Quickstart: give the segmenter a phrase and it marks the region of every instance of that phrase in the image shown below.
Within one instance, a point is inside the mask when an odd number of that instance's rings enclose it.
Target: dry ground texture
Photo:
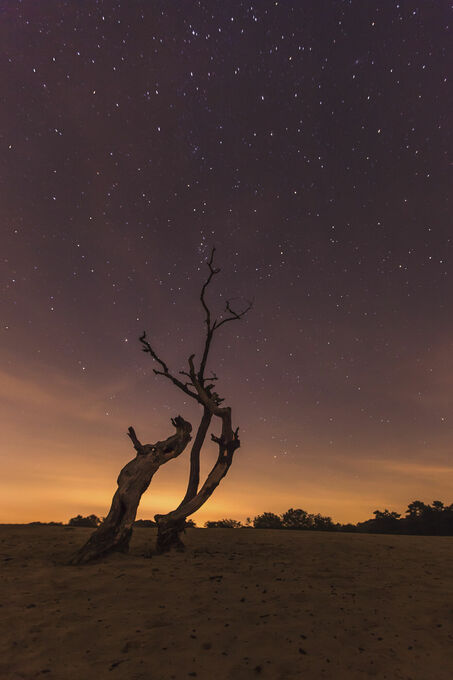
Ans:
[[[209,680],[266,678],[270,680],[363,679],[451,680],[453,676],[453,538],[445,537],[386,536],[262,530],[190,529],[185,536],[188,552],[144,559],[143,554],[155,541],[154,529],[135,529],[129,556],[115,554],[101,563],[80,567],[64,566],[64,562],[87,537],[91,529],[14,526],[0,526],[0,557],[2,568],[0,678],[4,680],[29,680],[42,677],[51,680],[182,680],[190,678]]]

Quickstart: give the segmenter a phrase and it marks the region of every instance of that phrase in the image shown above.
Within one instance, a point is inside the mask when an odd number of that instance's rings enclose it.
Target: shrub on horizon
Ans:
[[[223,519],[221,520],[213,521],[209,521],[205,522],[205,528],[238,528],[242,527],[241,522],[233,519]]]
[[[313,517],[304,510],[300,509],[295,509],[291,508],[282,515],[282,524],[283,528],[288,529],[295,529],[300,530],[305,529],[311,529],[313,526]]]
[[[274,513],[270,512],[265,512],[261,515],[256,516],[253,520],[253,528],[270,529],[281,529],[283,526],[282,522],[282,518]]]
[[[103,521],[96,515],[93,514],[86,517],[79,515],[70,519],[68,523],[69,526],[86,527],[97,528]]]

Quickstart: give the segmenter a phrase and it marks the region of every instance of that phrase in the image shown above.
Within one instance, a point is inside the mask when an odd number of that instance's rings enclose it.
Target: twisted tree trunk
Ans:
[[[118,488],[113,497],[110,510],[104,521],[93,533],[88,540],[75,554],[70,561],[70,565],[83,564],[106,555],[115,551],[128,552],[132,530],[141,496],[147,489],[155,472],[166,462],[180,455],[187,445],[191,438],[190,434],[192,426],[179,415],[171,421],[176,429],[176,433],[165,440],[152,445],[142,445],[136,436],[134,429],[130,427],[128,433],[137,452],[136,457],[125,465],[121,471],[117,480]]]
[[[158,534],[156,544],[156,553],[161,554],[170,551],[174,549],[181,552],[185,550],[185,546],[181,539],[180,535],[184,530],[185,522],[186,518],[198,510],[208,499],[212,494],[222,479],[227,473],[232,461],[232,454],[222,448],[222,449],[215,464],[198,494],[192,499],[166,515],[155,515],[155,519],[158,525]],[[239,440],[236,440],[237,444],[235,448],[239,447]]]
[[[171,513],[164,515],[156,515],[155,517],[158,527],[158,535],[156,545],[156,552],[160,554],[167,552],[173,549],[180,551],[184,551],[185,547],[180,537],[185,528],[185,521],[187,516],[183,510],[177,518],[170,517]],[[198,428],[196,436],[191,448],[189,480],[185,496],[174,513],[184,508],[186,503],[194,497],[197,493],[199,484],[200,468],[200,454],[212,417],[212,413],[204,406],[203,415]]]
[[[231,407],[220,407],[221,400],[216,393],[212,393],[209,386],[204,386],[202,381],[196,376],[193,364],[193,355],[189,359],[190,371],[189,375],[200,399],[204,406],[204,414],[198,430],[196,442],[199,438],[199,448],[195,452],[195,456],[199,456],[200,450],[205,438],[213,414],[222,420],[222,432],[219,438],[211,434],[211,439],[219,445],[219,454],[216,462],[200,490],[198,491],[198,479],[189,479],[189,486],[185,497],[178,507],[166,515],[154,515],[158,526],[158,534],[156,544],[156,553],[164,553],[173,549],[184,551],[184,545],[179,535],[184,529],[186,518],[198,510],[208,499],[230,468],[235,450],[241,445],[238,436],[238,428],[233,432],[231,417]],[[196,447],[194,442],[192,453]]]

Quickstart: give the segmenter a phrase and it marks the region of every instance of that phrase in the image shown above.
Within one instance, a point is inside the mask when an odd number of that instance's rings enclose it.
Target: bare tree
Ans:
[[[204,409],[191,450],[189,479],[186,494],[177,508],[166,515],[155,515],[158,526],[157,551],[164,552],[173,548],[184,549],[180,534],[184,528],[186,518],[200,508],[211,495],[227,472],[232,462],[234,452],[240,445],[237,428],[233,431],[230,406],[220,406],[224,400],[213,389],[218,378],[214,373],[208,378],[204,376],[214,334],[225,323],[241,319],[251,308],[251,302],[240,312],[234,311],[228,299],[222,318],[212,320],[210,310],[205,298],[206,291],[214,276],[221,271],[213,266],[215,249],[213,249],[208,262],[209,274],[201,289],[200,299],[205,313],[206,334],[200,364],[195,368],[195,353],[188,358],[188,371],[178,373],[189,380],[184,381],[171,373],[167,365],[156,353],[147,339],[145,331],[140,338],[143,348],[161,367],[153,373],[166,377],[179,389],[199,403]],[[121,470],[117,481],[118,487],[113,497],[110,510],[105,520],[71,559],[71,564],[82,564],[104,556],[114,551],[127,552],[138,507],[141,497],[148,487],[155,473],[161,465],[181,454],[191,439],[192,426],[180,416],[171,420],[177,432],[162,442],[144,445],[139,441],[133,428],[129,428],[128,434],[138,455]],[[199,490],[200,464],[200,453],[213,416],[221,420],[221,432],[219,436],[212,434],[211,438],[218,446],[219,451],[217,460],[203,485]]]
[[[218,379],[215,373],[206,378],[205,373],[213,338],[220,327],[229,322],[242,319],[252,306],[250,301],[240,313],[232,309],[231,300],[227,300],[224,312],[220,319],[212,318],[211,312],[206,300],[206,292],[212,280],[221,270],[213,266],[215,249],[213,248],[208,262],[209,274],[201,289],[200,300],[204,310],[206,331],[204,344],[199,365],[195,367],[195,353],[188,358],[188,370],[179,373],[189,379],[184,383],[170,372],[166,364],[156,353],[147,339],[146,332],[139,338],[143,348],[162,368],[153,370],[156,375],[162,375],[170,380],[181,390],[202,405],[203,413],[191,451],[189,480],[185,496],[176,509],[165,515],[154,515],[158,525],[157,552],[165,552],[175,548],[179,550],[185,549],[180,537],[184,527],[186,518],[200,508],[208,499],[230,468],[235,450],[239,448],[238,427],[233,430],[231,408],[221,405],[224,400],[214,391],[215,383]],[[218,446],[218,457],[205,482],[199,490],[200,455],[211,421],[214,416],[221,420],[221,432],[219,436],[212,434],[211,438]]]
[[[124,552],[128,551],[134,521],[142,494],[147,490],[152,478],[159,467],[182,453],[190,440],[192,427],[190,423],[184,420],[180,415],[170,421],[176,429],[176,433],[165,440],[143,445],[138,439],[133,427],[129,427],[128,434],[137,453],[135,458],[127,463],[120,472],[117,482],[118,488],[113,497],[110,511],[102,524],[93,532],[88,540],[75,554],[70,561],[71,564],[82,564],[104,556],[115,551]]]

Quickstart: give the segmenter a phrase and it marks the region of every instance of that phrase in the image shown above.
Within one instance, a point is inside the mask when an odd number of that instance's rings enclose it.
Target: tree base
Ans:
[[[92,534],[88,540],[73,556],[69,562],[70,565],[82,565],[104,557],[114,552],[128,553],[130,541],[132,534],[132,528],[127,529],[120,532],[115,531],[115,527],[109,528],[101,526]]]
[[[180,537],[180,535],[184,530],[185,520],[174,522],[166,522],[158,523],[158,533],[155,550],[156,554],[163,554],[175,550],[179,552],[185,552],[185,546]]]

